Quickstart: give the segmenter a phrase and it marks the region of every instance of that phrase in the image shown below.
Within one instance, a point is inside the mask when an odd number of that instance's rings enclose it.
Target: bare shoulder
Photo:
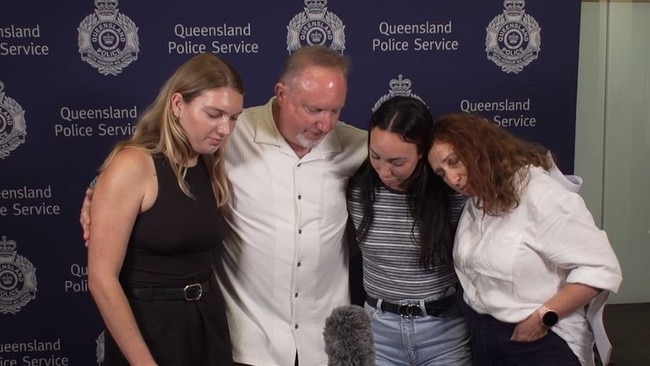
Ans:
[[[141,200],[143,204],[142,209],[147,209],[149,205],[148,203],[152,203],[157,193],[157,184],[155,168],[152,155],[142,149],[134,148],[125,148],[116,154],[104,171],[100,174],[97,185],[97,190],[102,188],[110,192]]]
[[[149,177],[152,177],[155,173],[152,156],[147,152],[143,150],[135,148],[126,148],[118,152],[102,174],[108,177],[121,180],[125,183],[134,182],[141,182]]]
[[[149,167],[153,167],[153,162],[151,154],[146,151],[142,149],[136,148],[124,148],[116,154],[111,164],[111,165],[115,164],[119,167],[123,169],[141,169]]]

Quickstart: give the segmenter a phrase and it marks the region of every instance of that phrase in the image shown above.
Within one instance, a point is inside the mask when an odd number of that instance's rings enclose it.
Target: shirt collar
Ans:
[[[276,97],[272,97],[263,107],[261,113],[263,114],[259,120],[255,122],[255,129],[254,140],[256,143],[277,146],[284,152],[294,153],[289,145],[280,133],[273,118],[272,107]],[[317,158],[325,158],[329,155],[338,153],[342,151],[342,145],[340,141],[335,126],[335,129],[326,135],[321,142],[302,158],[304,159],[308,157]]]

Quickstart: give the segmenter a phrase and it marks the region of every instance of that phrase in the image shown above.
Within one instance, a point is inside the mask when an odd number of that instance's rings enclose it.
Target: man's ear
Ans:
[[[282,103],[286,97],[287,89],[287,85],[282,82],[278,82],[275,84],[274,91],[276,99],[279,103]]]

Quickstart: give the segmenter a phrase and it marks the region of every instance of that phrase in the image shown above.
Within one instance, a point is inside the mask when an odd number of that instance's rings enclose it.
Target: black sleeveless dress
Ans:
[[[195,167],[189,168],[185,178],[195,199],[186,196],[181,190],[166,158],[162,156],[154,156],[158,185],[158,193],[156,201],[151,209],[138,215],[130,239],[120,276],[120,281],[128,298],[139,328],[154,358],[160,366],[232,365],[232,352],[224,301],[213,274],[213,266],[222,246],[222,240],[225,233],[225,222],[217,208],[206,167],[201,158]],[[195,301],[176,300],[142,300],[129,295],[133,289],[182,288],[190,283],[209,283],[210,290]],[[106,331],[105,340],[105,365],[129,365],[110,335]]]

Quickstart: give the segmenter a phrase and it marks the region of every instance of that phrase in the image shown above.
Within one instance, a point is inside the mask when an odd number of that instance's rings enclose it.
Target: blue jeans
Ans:
[[[365,303],[364,307],[371,320],[372,331],[375,348],[377,366],[411,365],[426,366],[471,366],[471,356],[469,334],[466,322],[456,304],[439,317],[428,316],[414,317],[402,317],[396,314],[379,310]]]

